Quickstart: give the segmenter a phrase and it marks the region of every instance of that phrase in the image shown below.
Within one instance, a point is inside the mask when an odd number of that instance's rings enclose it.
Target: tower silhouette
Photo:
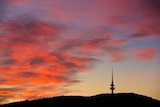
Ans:
[[[113,95],[114,88],[115,90],[113,79],[113,66],[112,69],[112,79],[110,87],[111,86],[110,90],[111,88],[111,92]]]

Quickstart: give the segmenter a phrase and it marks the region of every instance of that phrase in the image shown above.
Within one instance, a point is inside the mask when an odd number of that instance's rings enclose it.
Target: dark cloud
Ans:
[[[146,32],[138,32],[133,34],[132,34],[127,37],[133,38],[140,39],[142,39],[148,37],[148,33]]]
[[[21,88],[15,87],[0,87],[0,91],[3,91],[4,93],[8,91],[14,91],[21,90]]]
[[[0,0],[0,22],[2,20],[7,12],[7,9],[8,5],[7,0]]]
[[[158,33],[159,34],[160,33],[159,29],[160,29],[157,23],[157,25],[156,25],[155,23],[155,26],[151,25],[142,25],[138,30],[134,32],[127,36],[130,38],[133,38],[141,40],[149,38],[152,38],[159,37]]]
[[[142,0],[146,3],[148,3],[146,4],[152,8],[154,12],[158,12],[156,13],[160,15],[159,11],[160,9],[160,1],[158,0]]]
[[[70,69],[78,67],[75,63],[71,62],[67,62],[63,61],[64,62],[61,61],[60,63],[61,65],[67,67],[65,68],[70,68]]]
[[[61,53],[57,54],[53,52],[49,54],[56,57],[56,61],[59,65],[60,63],[61,68],[65,68],[66,69],[65,74],[69,74],[71,75],[75,73],[79,72],[80,69],[87,69],[91,67],[95,64],[100,62],[102,61],[97,58],[86,56],[88,57],[81,57],[77,55],[77,57],[71,54],[71,55],[66,54],[66,55],[60,52]],[[58,67],[54,66],[51,68],[55,68],[54,69]]]
[[[12,53],[13,52],[12,49],[8,48],[4,49],[2,49],[3,55],[4,56],[10,56]]]
[[[12,58],[4,58],[6,57],[2,58],[1,59],[0,65],[6,66],[10,66],[16,63],[16,60]]]
[[[85,40],[81,39],[71,39],[67,40],[64,40],[64,45],[63,45],[56,50],[55,52],[61,52],[65,51],[70,50],[81,47],[82,46],[85,44]]]
[[[4,77],[0,77],[0,83],[2,83],[6,80],[2,78]]]
[[[30,64],[34,66],[35,65],[41,65],[45,63],[45,60],[42,58],[33,58],[30,60]]]
[[[69,75],[61,76],[56,76],[54,77],[58,80],[65,81],[67,81],[63,83],[63,86],[69,86],[73,84],[75,84],[81,82],[81,80],[76,79],[73,77],[73,73],[72,76],[70,73]]]
[[[109,36],[105,36],[107,37],[103,37],[93,38],[95,37],[91,38],[88,38],[88,37],[71,39],[63,40],[65,41],[62,43],[65,43],[54,52],[61,52],[73,50],[79,50],[77,49],[81,50],[82,48],[93,49],[97,49],[103,47],[103,44],[107,43],[110,39],[111,40]]]
[[[50,40],[52,40],[57,36],[55,36],[59,31],[59,30],[63,28],[61,27],[57,24],[50,23],[42,21],[39,20],[31,17],[32,16],[27,16],[23,18],[23,17],[20,16],[20,18],[12,19],[13,20],[8,20],[0,24],[0,26],[3,26],[3,30],[2,28],[0,34],[2,38],[2,40],[6,40],[6,44],[13,45],[18,44],[16,45],[27,44],[41,43],[46,42]],[[5,43],[5,42],[4,42],[0,40],[0,42],[1,42]]]
[[[94,58],[90,57],[86,58],[77,58],[85,62],[101,62],[101,60],[99,59]]]
[[[17,77],[24,78],[37,77],[38,77],[38,74],[31,72],[22,72],[16,75],[19,76]]]

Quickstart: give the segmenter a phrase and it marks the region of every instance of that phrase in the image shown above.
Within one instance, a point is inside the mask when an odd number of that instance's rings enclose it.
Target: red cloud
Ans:
[[[160,20],[160,15],[158,11],[160,6],[159,0],[154,0],[156,1],[150,0],[134,0],[134,1],[120,0],[115,2],[111,0],[104,0],[100,2],[99,0],[96,0],[92,1],[93,4],[97,4],[95,8],[96,9],[98,10],[95,10],[100,12],[98,13],[100,14],[96,14],[93,15],[95,19],[93,23],[95,22],[102,25],[113,28],[115,28],[122,31],[128,32],[128,31],[130,32],[128,37],[135,38],[141,40],[147,38],[155,38],[159,37],[160,26],[159,18]],[[104,13],[102,14],[101,15],[100,13]],[[126,4],[127,2],[127,6]]]
[[[17,100],[39,98],[62,94],[64,92],[58,87],[71,85],[80,82],[73,76],[77,73],[86,71],[96,63],[100,61],[98,58],[103,56],[107,56],[111,62],[120,62],[126,60],[126,51],[131,41],[130,38],[143,39],[150,37],[159,37],[160,30],[159,23],[159,15],[155,8],[159,8],[156,0],[153,2],[150,0],[147,3],[142,0],[136,0],[132,1],[124,0],[115,1],[111,0],[85,0],[85,5],[81,2],[77,2],[73,0],[70,0],[70,5],[64,0],[63,1],[55,0],[54,2],[38,0],[28,0],[24,2],[17,0],[7,0],[5,3],[4,0],[0,4],[4,8],[0,8],[0,12],[4,17],[0,19],[0,52],[1,50],[0,57],[1,57],[0,64],[0,82],[3,88],[0,88],[0,93],[5,100],[1,102],[5,102],[8,100]],[[143,60],[147,61],[155,58],[157,51],[153,48],[147,48],[143,49],[136,50],[135,57],[139,60]],[[20,97],[16,97],[16,93],[20,93]],[[129,35],[127,39],[122,35]],[[29,15],[25,12],[29,10]],[[59,22],[63,23],[62,27]],[[10,7],[6,9],[6,5]]]
[[[156,57],[157,53],[156,49],[152,48],[144,48],[142,49],[138,49],[136,53],[135,54],[135,55],[138,60],[142,60],[146,61],[151,60]]]
[[[4,27],[0,34],[5,34],[4,38],[1,43],[1,47],[3,50],[1,56],[5,57],[4,60],[1,60],[0,77],[4,79],[0,84],[14,87],[19,86],[24,89],[20,90],[9,90],[5,89],[6,93],[2,90],[4,94],[4,98],[8,99],[17,100],[29,98],[30,99],[44,97],[51,95],[52,94],[39,94],[39,96],[31,96],[33,95],[37,95],[36,92],[40,93],[45,90],[37,88],[38,91],[33,91],[32,90],[25,91],[27,87],[24,85],[34,85],[32,86],[40,85],[44,86],[48,84],[52,83],[57,86],[61,85],[65,85],[65,86],[74,84],[80,81],[74,78],[74,74],[81,71],[86,71],[93,63],[98,60],[87,56],[80,57],[72,55],[72,53],[69,53],[71,48],[75,47],[78,40],[74,42],[76,43],[71,42],[67,42],[61,38],[61,40],[57,38],[59,31],[58,26],[53,26],[47,23],[43,23],[35,21],[34,23],[30,20],[25,23],[21,23],[17,21],[13,22],[3,23]],[[14,91],[15,92],[19,92],[23,95],[19,98],[16,98]],[[86,45],[88,41],[81,39],[85,42],[79,44],[80,48],[85,45]],[[54,93],[63,94],[58,90],[52,90],[53,95],[58,95]],[[96,42],[102,40],[100,39],[91,41]],[[97,48],[102,45],[97,44]],[[64,52],[67,48],[68,52]],[[28,94],[29,91],[33,94]],[[68,46],[66,47],[64,49],[64,46]],[[22,93],[27,93],[26,95]]]
[[[49,97],[52,95],[52,96],[56,96],[64,94],[70,91],[62,89],[61,88],[57,88],[57,86],[53,84],[40,85],[40,84],[38,85],[25,85],[21,86],[21,85],[16,86],[8,85],[10,86],[6,85],[1,85],[0,90],[0,94],[3,99],[0,99],[0,104],[12,102],[22,100],[28,99],[30,100],[43,98],[44,96]]]

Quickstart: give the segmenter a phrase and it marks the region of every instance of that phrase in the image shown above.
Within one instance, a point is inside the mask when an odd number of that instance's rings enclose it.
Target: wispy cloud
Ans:
[[[49,0],[6,0],[1,0],[0,3],[0,52],[0,82],[2,86],[0,88],[1,94],[4,99],[0,99],[3,104],[8,101],[39,98],[62,94],[68,91],[63,88],[80,82],[80,79],[75,78],[75,74],[89,70],[93,65],[101,62],[100,58],[103,56],[107,56],[109,62],[122,62],[129,59],[128,56],[134,57],[138,60],[149,61],[156,57],[158,53],[157,49],[153,47],[135,50],[132,50],[133,54],[129,55],[129,45],[134,42],[134,39],[143,40],[147,38],[159,38],[160,30],[159,24],[160,24],[159,20],[160,16],[157,10],[160,6],[158,0],[147,0],[147,3],[143,0],[136,0],[132,1],[124,0],[115,1],[109,0],[83,0],[79,1],[71,0],[55,0],[52,2]],[[46,93],[43,92],[47,89]]]
[[[138,49],[135,54],[135,55],[138,60],[149,61],[153,59],[157,56],[157,51],[153,48],[145,48],[141,49]]]

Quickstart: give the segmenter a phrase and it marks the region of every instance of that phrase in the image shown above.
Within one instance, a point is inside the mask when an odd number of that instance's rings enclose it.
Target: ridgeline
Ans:
[[[46,98],[34,100],[28,101],[29,100],[19,102],[15,102],[7,104],[1,105],[0,107],[107,107],[111,106],[116,107],[116,106],[125,107],[160,107],[160,101],[155,99],[153,99],[150,97],[145,96],[137,94],[131,93],[119,93],[117,94],[100,94],[92,96],[87,97],[83,96],[59,96],[50,98]]]

